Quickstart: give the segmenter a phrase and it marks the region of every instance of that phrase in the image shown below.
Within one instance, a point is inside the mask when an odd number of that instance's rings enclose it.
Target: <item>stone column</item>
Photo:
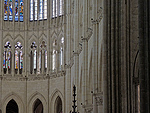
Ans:
[[[64,4],[66,7],[66,16],[67,14],[66,19],[66,24],[67,22],[66,27],[66,31],[64,39],[65,40],[64,44],[65,42],[66,59],[65,69],[66,69],[65,84],[65,107],[66,105],[65,109],[65,113],[69,113],[70,111],[71,109],[72,111],[72,103],[71,96],[72,98],[71,92],[71,88],[72,90],[71,85],[71,69],[70,65],[71,51],[71,17],[70,13],[71,5],[71,0],[66,0],[66,3]]]
[[[77,104],[78,106],[80,101],[79,100],[79,94],[80,96],[79,91],[79,49],[78,51],[79,47],[79,9],[78,11],[79,5],[79,0],[75,0],[74,3],[74,32],[73,30],[74,34],[74,65],[75,71],[74,75],[75,79],[75,83],[77,90],[76,88],[77,94],[77,101],[78,99]]]
[[[83,15],[84,15],[83,18],[83,37],[81,37],[83,42],[82,44],[83,48],[82,46],[83,50],[82,49],[83,53],[83,68],[82,83],[82,105],[84,106],[88,105],[88,95],[86,95],[90,92],[87,92],[88,88],[88,84],[89,85],[87,81],[88,79],[88,39],[87,35],[88,25],[88,0],[84,0],[86,1],[83,0]],[[83,113],[85,112],[85,108],[83,109],[82,110]],[[80,10],[80,7],[79,8]]]
[[[88,71],[87,73],[88,69],[88,39],[86,38],[81,39],[83,40],[83,45],[82,43],[83,47],[83,51],[82,49],[83,53],[83,60],[84,58],[83,63],[83,68],[82,83],[82,105],[86,106],[88,104],[87,99],[87,89],[88,85],[87,81]],[[84,112],[84,108],[83,111],[81,112]]]
[[[13,77],[15,73],[15,56],[14,47],[12,50],[12,63],[11,68],[12,70],[11,71]],[[12,47],[13,47],[13,46],[12,45]]]

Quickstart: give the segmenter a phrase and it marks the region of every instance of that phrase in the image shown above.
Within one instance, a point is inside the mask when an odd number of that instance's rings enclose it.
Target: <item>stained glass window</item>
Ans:
[[[14,6],[15,10],[15,21],[18,21],[18,0],[15,0],[15,8]]]
[[[15,72],[16,74],[21,74],[22,73],[23,63],[23,53],[22,48],[23,48],[20,42],[16,42],[18,43],[15,45]],[[18,73],[18,72],[19,72],[20,73]]]
[[[38,8],[38,4],[37,0],[34,1],[35,5],[34,3],[35,7],[34,6],[35,13],[34,11],[35,15],[34,13],[35,17],[34,18],[36,21],[38,16],[37,15]]]
[[[34,15],[33,10],[33,0],[30,0],[30,20],[33,20],[33,13]]]
[[[52,68],[54,71],[56,68],[56,52],[57,51],[53,50],[53,60],[52,65],[53,63]]]
[[[61,38],[60,49],[60,69],[63,64],[63,56],[64,58],[63,53],[64,41],[64,37]]]
[[[4,73],[6,73],[6,71],[9,71],[5,69],[10,69],[11,63],[11,51],[10,50],[11,46],[9,41],[7,41],[4,47],[5,51],[4,50],[3,63],[3,68],[5,68]]]
[[[20,0],[20,21],[23,21],[23,11],[24,7],[23,0]]]
[[[30,21],[36,20],[40,20],[47,19],[47,0],[30,0]]]
[[[47,51],[45,49],[45,68],[47,68]]]
[[[40,4],[39,15],[39,20],[43,19],[43,0],[40,0]]]
[[[58,10],[57,4],[58,4],[57,0],[55,0],[56,4],[55,5],[55,17],[57,17],[57,8]]]
[[[4,20],[8,20],[8,1],[6,0],[4,0]]]
[[[6,68],[10,69],[10,62],[11,56],[11,52],[8,52],[6,55]]]
[[[12,21],[13,19],[13,4],[12,0],[9,0],[9,20]]]
[[[55,0],[53,0],[52,3],[52,17],[55,17]]]
[[[18,60],[19,62],[18,57],[18,52],[19,51],[15,50],[15,69],[18,69]]]
[[[47,0],[44,0],[44,19],[47,19]]]
[[[23,67],[23,54],[21,50],[20,52],[20,69],[24,68]]]
[[[63,13],[63,0],[60,0],[59,13],[59,15],[62,15]]]
[[[36,69],[36,63],[37,55],[37,51],[35,49],[34,54],[34,69]]]
[[[39,68],[41,71],[41,52],[40,50],[39,57]]]
[[[6,51],[4,51],[4,55],[3,58],[4,56],[3,61],[3,68],[6,68],[5,62],[6,60]]]
[[[52,0],[52,18],[63,15],[63,1],[65,0]]]

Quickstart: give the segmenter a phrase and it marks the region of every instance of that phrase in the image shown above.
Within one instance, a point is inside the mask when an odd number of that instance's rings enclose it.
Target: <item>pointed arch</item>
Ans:
[[[30,38],[28,42],[28,46],[29,54],[31,49],[31,45],[34,41],[37,45],[38,44],[38,40],[36,36],[36,35],[33,34]],[[38,48],[38,47],[37,46],[37,48]]]
[[[6,107],[6,113],[11,113],[9,112],[13,113],[11,112],[15,113],[19,113],[19,110],[18,105],[14,99],[11,99],[8,103]]]
[[[40,38],[39,39],[39,43],[42,43],[42,41],[45,41],[46,45],[47,43],[47,36],[45,34],[41,34]]]
[[[17,104],[19,109],[18,113],[19,112],[26,110],[24,108],[24,104],[21,98],[20,97],[20,96],[13,92],[11,92],[11,93],[4,97],[2,104],[3,102],[2,109],[4,110],[1,110],[5,113],[6,113],[6,107],[10,100],[11,101],[13,98],[13,101],[14,99]]]
[[[58,40],[58,37],[55,31],[52,33],[52,43],[55,39]]]
[[[43,106],[43,113],[47,113],[46,112],[48,108],[47,107],[47,102],[45,98],[41,93],[37,92],[36,92],[32,94],[29,99],[28,104],[28,112],[31,113],[33,112],[34,104],[37,99],[38,99],[42,102]]]
[[[62,113],[62,101],[60,97],[58,96],[55,101],[54,109],[54,113]]]
[[[59,40],[63,37],[64,37],[64,34],[62,30],[61,30],[58,36]]]
[[[8,34],[4,37],[3,41],[3,45],[5,45],[5,44],[8,40],[12,45],[13,43],[13,39],[11,35],[9,34]]]
[[[51,109],[52,113],[54,113],[55,109],[55,103],[57,98],[60,97],[60,98],[62,102],[62,109],[63,113],[64,113],[64,102],[62,93],[57,89],[55,89],[52,94],[50,98],[51,102],[50,100],[50,104],[49,108]]]
[[[14,42],[14,43],[21,42],[24,46],[24,42],[23,35],[22,37],[19,33],[18,35],[16,35]]]
[[[33,106],[33,113],[43,113],[43,103],[38,99],[36,99]]]

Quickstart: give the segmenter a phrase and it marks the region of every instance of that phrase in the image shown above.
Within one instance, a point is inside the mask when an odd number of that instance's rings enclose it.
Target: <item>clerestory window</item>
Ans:
[[[62,0],[52,0],[52,18],[59,17],[57,16],[62,16],[63,14],[63,7],[64,1]]]
[[[4,0],[4,20],[6,21],[10,20],[8,21],[13,21],[13,18],[17,23],[17,21],[21,21],[22,23],[23,20],[24,6],[23,0]]]
[[[36,20],[40,20],[47,19],[47,0],[30,0],[30,21]]]

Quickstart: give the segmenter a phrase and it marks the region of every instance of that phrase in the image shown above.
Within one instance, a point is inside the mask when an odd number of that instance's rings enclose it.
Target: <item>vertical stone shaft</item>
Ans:
[[[89,52],[87,51],[88,45],[87,38],[84,38],[83,41],[83,58],[84,56],[83,60],[84,58],[83,65],[83,71],[82,84],[82,101],[83,105],[87,105],[87,100],[86,95],[87,97],[86,93],[87,95],[86,90],[87,87],[86,82],[86,78],[88,75],[87,74],[87,70],[88,62],[87,64],[88,57],[87,59],[88,55],[87,53]]]
[[[107,72],[108,68],[107,69],[108,65],[107,67],[108,64],[107,63],[108,59],[107,61],[108,57],[108,52],[107,54],[108,50],[108,46],[107,48],[108,41],[107,43],[108,39],[107,41],[108,35],[108,25],[107,27],[108,23],[107,19],[108,15],[108,10],[107,6],[108,0],[103,0],[103,7],[104,5],[103,16],[104,23],[103,32],[104,40],[103,57],[102,55],[103,59],[103,64],[102,62],[103,66],[103,69],[102,67],[103,73],[103,113],[108,113],[108,81],[107,83],[108,79],[108,70]]]
[[[78,68],[79,66],[78,65],[79,61],[78,56],[79,58],[78,53],[79,39],[79,35],[78,37],[79,33],[78,35],[79,30],[78,32],[79,27],[78,26],[79,22],[78,21],[78,16],[79,18],[78,13],[79,13],[78,10],[79,1],[77,0],[75,1],[74,2],[74,55],[75,69],[75,83],[77,86],[78,80],[78,73],[79,75],[78,70],[79,72]],[[77,88],[78,90],[78,87]]]
[[[140,91],[140,113],[144,113],[149,112],[150,107],[149,106],[149,87],[148,89],[149,85],[149,71],[146,70],[149,68],[149,52],[148,50],[150,46],[149,46],[148,42],[150,37],[149,34],[149,21],[150,23],[149,19],[150,13],[149,11],[150,7],[149,7],[150,5],[149,0],[141,1],[143,0],[138,0],[139,10],[139,68],[140,66],[139,75]]]
[[[75,0],[74,3],[74,62],[75,72],[74,76],[75,80],[75,84],[77,89],[76,92],[77,90],[77,102],[79,105],[79,49],[78,51],[79,47],[79,18],[78,20],[79,16],[79,0]]]
[[[93,26],[93,52],[92,67],[93,65],[92,69],[93,75],[92,73],[93,77],[93,94],[94,92],[93,99],[93,113],[97,113],[98,112],[97,103],[96,105],[95,95],[98,91],[97,87],[98,81],[97,82],[98,72],[98,23],[94,23]],[[97,0],[94,0],[94,6],[93,15],[93,19],[96,20],[97,18]]]
[[[121,76],[121,93],[122,97],[121,98],[122,103],[121,107],[123,108],[121,108],[124,113],[127,113],[127,91],[126,86],[127,88],[126,84],[127,86],[126,81],[126,60],[125,62],[126,58],[126,12],[125,1],[121,1],[121,74],[123,74],[119,76]]]
[[[110,74],[111,78],[111,81],[112,93],[111,92],[112,98],[112,112],[116,113],[115,112],[116,108],[115,110],[115,103],[116,105],[115,100],[115,0],[111,0],[111,13],[110,11],[111,15],[111,27],[110,25],[111,29],[111,76]]]
[[[69,0],[67,0],[66,3],[67,4],[66,7],[66,15],[67,15],[66,19],[67,23],[66,28],[66,33],[64,39],[65,37],[65,41],[66,47],[65,47],[66,49],[66,62],[67,64],[70,60],[71,54],[71,19],[70,12],[71,14],[70,10],[71,6],[70,7],[71,3],[70,5],[71,1]],[[72,105],[71,101],[72,103],[71,98],[71,91],[70,93],[71,89],[71,69],[66,63],[65,67],[66,65],[66,70],[65,83],[66,81],[65,86],[65,93],[66,91],[65,96],[65,101],[66,99],[65,103],[66,109],[65,107],[65,112],[68,113],[69,113],[72,108],[71,105]]]
[[[42,47],[41,57],[42,57],[41,61],[42,59],[41,64],[42,62],[42,68],[41,66],[42,70],[42,74],[44,74],[45,70],[45,52],[43,48]]]
[[[87,81],[88,75],[87,71],[88,67],[88,49],[87,51],[88,47],[88,42],[86,41],[88,41],[86,36],[88,23],[87,18],[88,14],[87,16],[88,12],[87,5],[87,0],[85,1],[83,1],[83,16],[84,14],[83,19],[83,38],[84,36],[83,41],[83,60],[84,58],[83,65],[83,71],[82,86],[82,101],[83,105],[87,105]]]

